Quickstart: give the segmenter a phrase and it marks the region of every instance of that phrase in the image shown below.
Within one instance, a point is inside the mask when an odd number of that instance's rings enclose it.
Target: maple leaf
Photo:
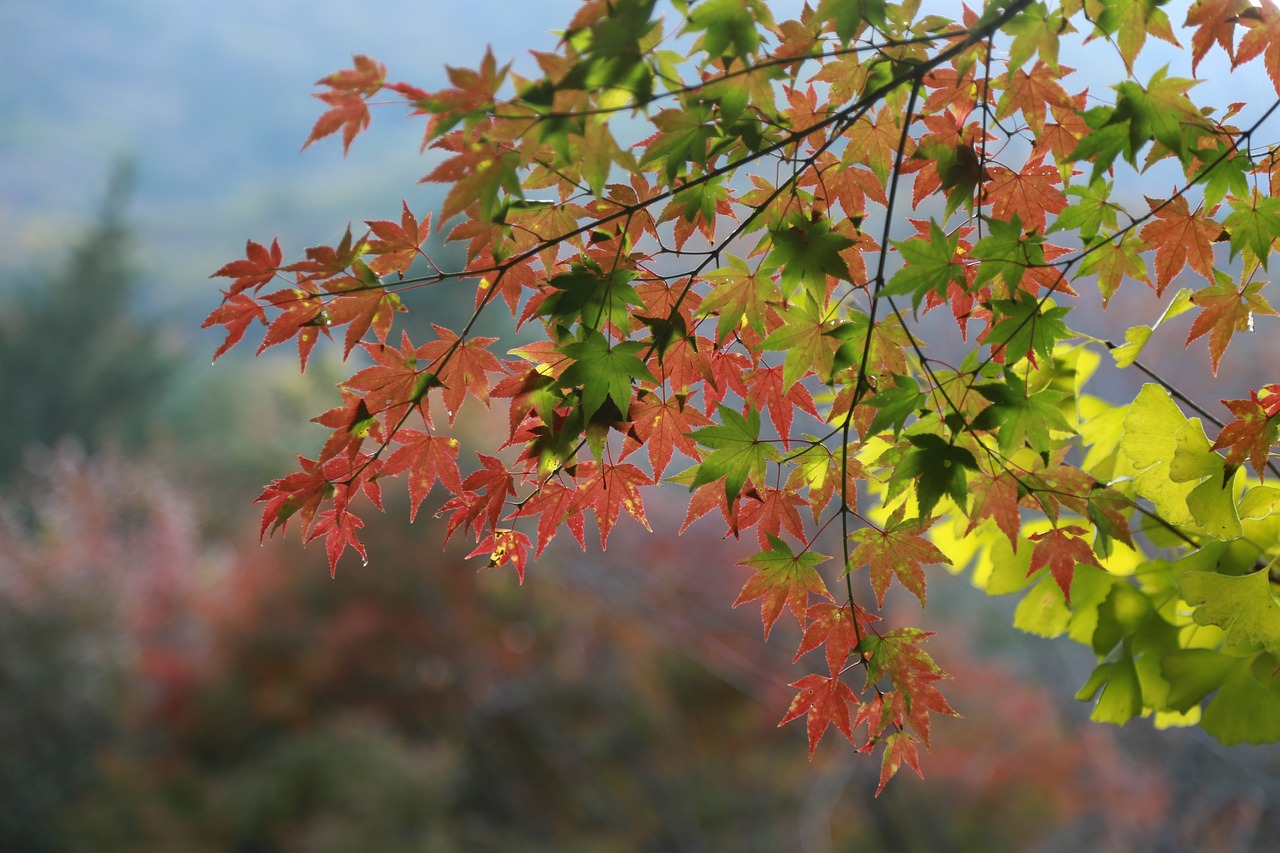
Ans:
[[[1056,166],[1044,164],[1042,156],[1032,156],[1017,173],[1003,166],[993,165],[990,170],[991,178],[983,187],[983,201],[992,205],[992,215],[999,220],[1013,220],[1016,216],[1030,230],[1044,231],[1048,214],[1057,214],[1067,207],[1067,199],[1061,187],[1063,177]]]
[[[738,563],[757,571],[743,587],[732,606],[736,607],[762,597],[762,622],[766,641],[784,607],[788,607],[799,623],[803,625],[810,592],[831,600],[825,584],[814,567],[830,558],[807,549],[796,556],[785,541],[771,534],[767,537],[772,547]]]
[[[297,513],[305,535],[310,530],[316,513],[323,502],[333,497],[334,489],[329,478],[317,461],[298,456],[301,470],[276,480],[261,493],[254,502],[266,502],[261,519],[260,540],[267,534],[268,528],[272,532],[285,529],[289,520]]]
[[[904,760],[920,778],[924,777],[919,765],[918,752],[916,748],[916,739],[910,732],[900,731],[889,735],[884,740],[884,751],[879,782],[874,796],[878,797],[888,782],[897,772]]]
[[[608,538],[623,508],[647,529],[651,530],[645,514],[643,501],[637,487],[652,485],[654,481],[634,464],[599,464],[591,462],[579,465],[579,482],[573,508],[579,511],[589,508],[594,509],[599,530],[602,550],[606,547]]]
[[[362,262],[356,261],[356,268],[362,275],[358,278],[336,279],[326,283],[325,289],[335,297],[324,306],[328,326],[348,325],[344,341],[344,360],[369,329],[373,329],[379,343],[384,343],[390,330],[394,313],[406,311],[396,293],[387,291]]]
[[[1087,535],[1087,530],[1077,525],[1067,525],[1044,532],[1030,535],[1028,539],[1037,543],[1032,553],[1028,577],[1047,565],[1052,576],[1062,590],[1067,601],[1070,602],[1070,588],[1076,567],[1080,564],[1090,565],[1102,569],[1092,549],[1083,537]]]
[[[851,571],[865,564],[870,566],[871,582],[877,598],[877,605],[882,608],[885,596],[894,576],[925,605],[926,594],[923,564],[951,564],[951,560],[921,535],[930,528],[936,519],[903,519],[906,507],[899,507],[890,518],[883,530],[869,526],[850,533],[850,539],[860,543],[850,555],[846,571]]]
[[[379,277],[393,272],[405,274],[421,252],[420,247],[428,238],[430,230],[430,213],[420,223],[408,207],[407,202],[402,201],[403,209],[401,222],[397,224],[387,220],[365,221],[371,231],[378,239],[367,241],[367,252],[379,256],[369,263],[369,268]]]
[[[1008,472],[1001,472],[995,476],[980,471],[969,483],[971,496],[969,516],[970,520],[965,535],[971,533],[982,520],[991,518],[1009,540],[1015,553],[1020,537],[1020,515],[1018,507],[1018,487],[1016,479]]]
[[[1280,11],[1272,0],[1263,0],[1260,4],[1251,8],[1249,16],[1241,15],[1239,22],[1249,28],[1237,47],[1233,65],[1237,67],[1260,55],[1264,55],[1264,63],[1267,73],[1277,92],[1280,93]]]
[[[738,326],[745,322],[752,326],[762,336],[765,332],[764,320],[767,303],[779,301],[781,294],[776,282],[758,268],[753,272],[744,261],[732,255],[726,255],[729,266],[705,274],[704,279],[713,284],[713,288],[703,301],[698,312],[701,316],[717,315],[716,344],[724,342]]]
[[[446,489],[455,494],[464,491],[457,462],[459,442],[452,437],[434,436],[417,430],[401,429],[396,432],[394,440],[401,445],[387,459],[381,472],[382,476],[391,476],[407,471],[408,488],[410,499],[410,521],[414,519],[421,504],[430,492],[436,482],[440,482]]]
[[[257,290],[272,280],[282,265],[282,253],[277,240],[273,240],[270,250],[262,245],[251,240],[246,243],[245,259],[231,262],[223,266],[209,277],[226,277],[234,279],[227,296],[238,294],[242,291],[251,288]]]
[[[306,260],[293,263],[283,268],[286,271],[299,274],[305,281],[319,281],[344,274],[359,257],[363,239],[355,240],[348,225],[343,237],[336,246],[325,245],[309,247],[304,252]]]
[[[1245,0],[1195,0],[1188,12],[1183,26],[1197,28],[1192,37],[1193,73],[1212,45],[1216,42],[1234,62],[1234,48],[1235,28],[1240,16],[1251,5]]]
[[[251,323],[256,319],[265,325],[266,319],[264,310],[260,304],[247,294],[223,291],[223,303],[206,318],[200,328],[208,328],[214,325],[226,326],[227,334],[223,342],[214,353],[213,361],[215,361],[237,344],[243,337]]]
[[[1017,68],[1011,68],[1004,91],[997,104],[996,119],[1003,119],[1020,111],[1032,131],[1038,133],[1044,125],[1047,109],[1051,107],[1057,107],[1074,110],[1072,99],[1061,85],[1059,80],[1075,70],[1064,65],[1055,70],[1042,60],[1038,60],[1030,72]]]
[[[752,370],[738,380],[745,385],[744,399],[747,405],[758,411],[768,410],[771,422],[777,430],[785,450],[790,448],[793,417],[797,410],[805,412],[815,417],[820,417],[809,389],[800,383],[792,384],[789,388],[785,387],[784,368],[761,368]]]
[[[489,558],[486,568],[496,568],[512,562],[517,572],[519,584],[523,584],[528,558],[528,553],[531,543],[526,535],[517,531],[508,529],[496,529],[481,539],[476,549],[467,555],[467,559],[483,555]]]
[[[1191,212],[1185,196],[1178,196],[1168,201],[1146,198],[1156,218],[1145,225],[1140,232],[1140,237],[1156,247],[1156,295],[1162,295],[1165,288],[1188,263],[1193,270],[1212,282],[1214,263],[1214,242],[1222,230],[1222,226],[1210,218],[1212,211],[1205,215],[1200,207]]]
[[[857,703],[857,698],[850,687],[837,676],[830,677],[813,674],[794,682],[790,686],[799,690],[779,726],[784,725],[807,714],[807,729],[810,761],[813,757],[818,743],[829,726],[833,725],[854,744],[849,706]]]
[[[869,685],[874,684],[887,675],[894,686],[890,707],[884,709],[895,724],[911,726],[928,749],[930,741],[930,713],[959,716],[933,684],[937,681],[949,677],[922,647],[922,643],[934,634],[920,629],[903,627],[895,629],[881,636],[865,635],[861,647]],[[887,719],[880,716],[870,728],[873,735],[881,731]]]
[[[853,604],[839,606],[832,602],[817,602],[809,607],[806,614],[807,620],[801,642],[793,660],[793,664],[804,654],[825,645],[825,656],[832,676],[839,676],[849,656],[856,650],[871,624],[880,619]],[[856,608],[856,615],[851,608]]]
[[[820,306],[807,293],[801,302],[778,312],[784,323],[759,344],[759,348],[764,351],[779,350],[785,352],[783,370],[783,390],[785,391],[811,372],[825,383],[830,384],[836,364],[838,351],[844,343],[834,325],[837,312],[833,306]]]
[[[1257,392],[1253,391],[1249,400],[1221,400],[1236,418],[1224,427],[1210,449],[1215,450],[1228,449],[1227,464],[1224,473],[1226,480],[1230,481],[1231,476],[1247,459],[1262,480],[1272,444],[1276,444],[1279,428],[1275,414],[1260,400]]]
[[[514,479],[501,459],[481,453],[476,453],[482,464],[481,468],[469,474],[462,482],[462,490],[444,504],[437,513],[437,517],[446,513],[451,513],[446,528],[446,542],[460,527],[469,526],[478,536],[484,528],[495,529],[504,511],[507,498],[515,496]]]
[[[363,344],[375,364],[356,373],[343,384],[347,388],[365,392],[365,398],[371,412],[381,414],[389,424],[400,423],[410,410],[417,410],[427,425],[431,425],[428,397],[429,390],[440,385],[436,375],[430,371],[418,369],[416,350],[406,334],[402,332],[401,349],[397,349],[379,344]]]
[[[778,451],[771,445],[760,441],[759,437],[761,424],[758,410],[749,406],[745,416],[725,406],[719,406],[722,425],[704,427],[690,434],[693,439],[712,450],[698,466],[691,489],[724,477],[726,497],[730,505],[735,501],[747,479],[762,480],[767,461],[779,459]]]
[[[334,73],[318,81],[316,85],[329,87],[330,91],[312,95],[331,107],[318,118],[303,146],[303,150],[314,142],[342,130],[345,156],[356,135],[368,126],[370,118],[365,98],[374,95],[382,88],[385,78],[385,67],[364,55],[354,55],[352,68]]]
[[[768,547],[770,535],[779,535],[784,528],[799,540],[804,538],[803,522],[799,512],[799,507],[805,506],[805,501],[795,492],[789,489],[778,489],[760,485],[747,491],[738,516],[738,529],[743,530],[755,527],[760,547]]]
[[[281,311],[270,324],[262,342],[255,354],[260,354],[268,348],[296,337],[301,369],[305,372],[307,362],[321,331],[327,331],[328,316],[325,312],[325,307],[313,285],[301,281],[298,287],[281,290],[262,297]]]
[[[416,358],[426,362],[426,368],[433,371],[438,381],[443,387],[443,399],[452,424],[462,404],[468,392],[488,407],[490,385],[487,373],[504,373],[502,365],[494,355],[487,351],[487,347],[499,339],[490,337],[475,337],[463,339],[447,328],[433,324],[438,340],[425,344],[417,349]]]
[[[685,405],[685,399],[679,394],[661,395],[651,392],[639,392],[632,401],[627,417],[632,426],[622,453],[623,458],[642,447],[646,447],[655,478],[661,478],[677,449],[682,453],[695,461],[700,460],[701,454],[689,436],[695,428],[710,425],[710,421],[694,408]]]
[[[632,384],[639,379],[656,384],[657,380],[636,354],[646,347],[642,342],[612,342],[596,330],[587,330],[583,340],[566,345],[561,351],[573,361],[560,377],[562,387],[571,388],[580,387],[583,411],[589,420],[608,401],[612,402],[619,412],[628,412],[633,396]]]
[[[1194,293],[1190,300],[1200,311],[1193,321],[1186,341],[1188,345],[1193,341],[1207,334],[1213,374],[1216,376],[1220,361],[1236,331],[1252,331],[1254,314],[1277,315],[1260,292],[1265,282],[1252,281],[1239,290],[1225,274],[1219,273],[1217,283]]]
[[[555,536],[561,526],[567,527],[581,548],[585,551],[585,518],[582,509],[576,509],[578,490],[557,482],[552,481],[543,484],[519,509],[514,517],[526,517],[539,516],[538,533],[538,546],[534,557],[540,557],[545,548]]]
[[[358,453],[364,439],[372,435],[375,440],[382,440],[377,417],[369,412],[366,399],[343,387],[342,392],[344,405],[331,409],[311,420],[334,430],[319,455],[319,462],[323,463],[343,453],[352,458]]]
[[[353,513],[343,508],[335,507],[320,514],[306,541],[311,541],[321,536],[325,536],[325,548],[332,577],[336,575],[336,567],[338,560],[347,547],[351,547],[358,552],[363,561],[367,563],[368,557],[366,549],[359,539],[358,530],[363,527],[363,521]]]

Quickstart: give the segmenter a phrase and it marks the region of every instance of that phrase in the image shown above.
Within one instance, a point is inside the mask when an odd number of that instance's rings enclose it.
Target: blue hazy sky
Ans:
[[[431,162],[418,152],[422,120],[406,121],[397,106],[375,111],[373,125],[345,161],[335,140],[325,140],[300,154],[299,148],[323,105],[309,96],[317,79],[349,64],[352,53],[366,53],[386,63],[389,77],[432,88],[443,85],[445,64],[475,66],[490,42],[500,60],[515,57],[532,74],[527,48],[552,49],[552,30],[568,22],[576,0],[360,0],[231,0],[200,4],[178,0],[42,0],[38,3],[0,2],[0,247],[8,267],[33,268],[48,262],[92,217],[114,159],[129,155],[138,165],[139,180],[132,211],[139,233],[139,261],[161,304],[214,305],[216,294],[208,272],[239,253],[246,237],[269,241],[277,232],[293,252],[341,232],[347,220],[393,216],[403,195],[422,206],[433,190],[415,185]]]

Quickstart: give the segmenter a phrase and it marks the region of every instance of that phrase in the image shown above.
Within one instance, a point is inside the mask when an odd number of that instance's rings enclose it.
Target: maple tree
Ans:
[[[779,22],[763,0],[586,0],[529,78],[487,54],[476,69],[448,68],[449,87],[434,92],[395,81],[369,56],[319,81],[323,112],[305,145],[341,132],[344,152],[370,123],[370,104],[389,98],[427,120],[423,147],[441,155],[423,181],[446,186],[435,227],[467,252],[460,269],[443,269],[424,251],[433,217],[409,209],[288,262],[278,243],[248,242],[244,256],[214,273],[231,282],[205,325],[226,327],[221,356],[259,322],[266,330],[259,350],[296,339],[302,370],[319,339],[346,325],[342,352],[365,363],[340,388],[343,403],[315,419],[331,432],[320,451],[261,493],[263,534],[296,526],[306,541],[324,539],[331,572],[348,547],[364,557],[360,514],[382,506],[383,481],[405,473],[413,514],[438,483],[447,533],[475,538],[475,555],[525,576],[529,565],[564,528],[585,548],[587,511],[593,511],[603,548],[624,513],[647,528],[644,491],[665,483],[689,489],[686,523],[718,513],[729,536],[755,532],[760,547],[736,604],[760,600],[765,635],[787,611],[804,631],[798,656],[823,646],[828,671],[801,676],[784,723],[805,717],[811,755],[832,725],[861,751],[882,753],[881,786],[930,743],[930,716],[955,713],[935,684],[948,676],[925,648],[928,632],[893,622],[883,610],[896,580],[925,605],[925,565],[945,565],[994,595],[1025,591],[1014,624],[1036,635],[1067,636],[1092,648],[1099,663],[1078,696],[1094,702],[1093,718],[1116,723],[1151,714],[1158,725],[1200,725],[1227,744],[1280,739],[1280,620],[1273,595],[1280,489],[1263,483],[1280,420],[1275,384],[1224,404],[1233,418],[1225,424],[1138,359],[1162,322],[1193,311],[1187,345],[1205,337],[1215,375],[1231,342],[1273,311],[1263,291],[1271,247],[1280,233],[1280,154],[1263,140],[1280,98],[1208,108],[1192,100],[1198,64],[1216,51],[1235,69],[1258,58],[1280,92],[1280,14],[1271,0],[1195,2],[1178,32],[1161,5],[1113,0],[997,1],[954,20],[921,12],[919,3],[823,1]],[[405,289],[473,288],[471,320],[421,343],[391,334]],[[1142,283],[1167,307],[1152,325],[1132,327],[1119,345],[1076,328],[1090,278],[1104,302]],[[468,398],[508,406],[508,439],[464,473],[453,421]],[[1152,379],[1129,404],[1105,403],[1083,387],[1105,354]],[[500,359],[476,323],[502,308],[542,336]],[[1189,76],[1143,71],[1149,36],[1190,52]],[[1062,52],[1081,68],[1119,59],[1119,79],[1083,83]],[[949,313],[957,335],[943,336],[931,312]],[[1130,186],[1154,193],[1135,204]]]

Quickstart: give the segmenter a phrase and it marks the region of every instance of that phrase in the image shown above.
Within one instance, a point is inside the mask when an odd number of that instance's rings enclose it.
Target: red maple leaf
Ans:
[[[1201,310],[1192,323],[1186,342],[1188,344],[1207,333],[1213,374],[1216,376],[1220,361],[1235,332],[1253,330],[1253,314],[1277,315],[1260,292],[1265,282],[1250,282],[1241,290],[1229,281],[1198,290],[1190,299]]]
[[[477,534],[484,522],[488,527],[495,528],[499,519],[502,516],[507,496],[515,496],[514,480],[501,459],[481,453],[476,453],[483,467],[467,476],[462,482],[463,494],[474,492],[478,495],[469,511],[474,511],[469,521],[474,524]]]
[[[378,441],[382,439],[380,426],[376,417],[369,412],[366,399],[342,387],[343,405],[330,409],[311,420],[333,430],[318,458],[321,464],[344,453],[352,460],[358,452],[365,438],[371,436]]]
[[[768,409],[771,420],[778,432],[785,449],[790,448],[790,433],[794,412],[798,409],[819,418],[810,390],[798,381],[784,391],[784,367],[758,367],[746,374],[744,381],[747,389],[744,402],[759,411]]]
[[[336,506],[321,513],[307,538],[308,542],[324,535],[326,552],[332,577],[336,574],[336,563],[347,547],[352,547],[359,553],[363,561],[367,562],[367,550],[359,539],[357,531],[363,527],[363,521],[348,509]]]
[[[419,351],[411,342],[406,332],[402,332],[401,348],[397,349],[381,344],[364,343],[364,348],[375,363],[357,372],[343,384],[350,389],[365,392],[365,398],[371,413],[382,416],[387,423],[394,425],[400,423],[410,409],[416,409],[427,425],[431,426],[428,398],[428,390],[439,385],[437,377],[431,371],[418,367]]]
[[[388,458],[382,470],[382,476],[391,476],[407,471],[410,500],[410,521],[414,519],[421,504],[438,481],[454,495],[464,490],[457,462],[459,443],[455,438],[432,435],[412,429],[400,429],[393,439],[401,445]]]
[[[744,501],[738,500],[730,507],[725,486],[725,478],[721,477],[695,489],[691,496],[685,519],[678,533],[683,534],[693,522],[707,514],[713,509],[719,509],[727,527],[725,537],[732,535],[736,538],[740,531],[739,518]],[[747,497],[755,489],[749,480],[745,485],[742,494]]]
[[[314,142],[342,130],[345,155],[356,135],[368,126],[370,118],[365,99],[381,90],[385,79],[385,66],[363,55],[355,55],[353,59],[353,67],[332,74],[318,81],[316,85],[329,87],[329,91],[312,95],[331,107],[318,118],[303,146],[303,150]]]
[[[622,452],[622,459],[642,447],[646,447],[655,478],[661,478],[677,449],[686,456],[696,461],[702,459],[695,443],[688,435],[699,427],[711,425],[711,421],[691,406],[686,406],[684,396],[677,394],[661,396],[657,393],[641,390],[633,400],[627,416],[632,425]]]
[[[263,298],[281,311],[270,324],[262,342],[255,354],[261,354],[265,349],[296,337],[301,366],[304,373],[308,359],[321,331],[327,331],[327,316],[324,312],[324,304],[312,283],[299,281],[298,287],[277,291]]]
[[[1189,9],[1183,26],[1197,28],[1192,37],[1193,73],[1212,45],[1216,42],[1234,62],[1234,47],[1235,27],[1242,13],[1251,7],[1247,0],[1196,0]]]
[[[1265,68],[1277,92],[1280,92],[1280,11],[1272,0],[1261,0],[1260,4],[1251,8],[1248,15],[1241,15],[1239,23],[1249,28],[1237,47],[1233,65],[1239,66],[1259,55],[1263,55]]]
[[[807,504],[795,490],[759,486],[744,492],[738,519],[739,531],[755,527],[760,547],[768,547],[768,537],[780,535],[784,526],[790,534],[798,539],[804,539],[804,528],[799,509]]]
[[[487,372],[504,373],[503,368],[497,358],[485,348],[499,339],[491,337],[475,337],[464,340],[447,328],[432,324],[440,340],[427,343],[417,349],[417,356],[428,370],[433,371],[444,388],[443,398],[452,424],[462,403],[468,392],[488,407],[490,386]]]
[[[1269,398],[1270,406],[1264,405],[1256,392],[1251,392],[1250,399],[1221,401],[1236,418],[1225,426],[1212,446],[1212,450],[1228,449],[1226,479],[1240,467],[1247,459],[1262,480],[1269,456],[1270,448],[1276,441],[1280,426],[1276,422],[1274,409],[1280,401],[1273,397]]]
[[[540,556],[545,548],[555,536],[562,525],[568,528],[581,548],[585,549],[585,517],[582,509],[576,507],[577,490],[557,482],[548,482],[541,485],[536,493],[521,506],[515,517],[539,516],[537,550],[534,557]]]
[[[1140,232],[1140,237],[1155,246],[1157,295],[1161,295],[1168,284],[1187,265],[1208,280],[1213,282],[1214,256],[1214,243],[1223,227],[1201,211],[1201,207],[1192,212],[1185,197],[1179,196],[1167,202],[1147,197],[1147,201],[1154,213],[1155,219],[1147,223]]]
[[[589,508],[594,510],[599,530],[602,550],[606,547],[608,538],[623,508],[647,529],[651,530],[645,514],[643,501],[637,487],[652,485],[654,481],[635,465],[629,463],[615,464],[588,462],[579,464],[578,492],[573,504],[574,509],[581,511]]]
[[[284,267],[285,271],[297,273],[304,279],[310,281],[318,281],[341,275],[348,271],[359,257],[364,238],[354,240],[348,225],[343,237],[336,246],[325,245],[309,247],[304,252],[306,260],[296,262]]]
[[[934,523],[935,519],[903,519],[906,507],[900,507],[893,514],[883,530],[867,527],[855,531],[850,537],[860,543],[850,556],[848,566],[850,570],[865,564],[870,564],[871,583],[877,598],[877,605],[883,608],[884,598],[894,576],[925,605],[926,583],[922,565],[936,563],[951,564],[950,560],[934,545],[921,535]]]
[[[214,362],[238,343],[243,337],[249,325],[256,319],[265,324],[266,320],[265,312],[260,304],[247,294],[223,291],[223,303],[209,315],[200,328],[208,328],[214,325],[222,325],[228,330],[224,341],[215,352],[213,358]]]
[[[872,623],[880,618],[856,607],[856,621],[850,604],[839,606],[832,602],[817,602],[809,607],[806,614],[808,621],[805,627],[801,642],[793,660],[793,664],[804,654],[825,645],[825,656],[832,676],[839,675],[849,657],[856,649]]]
[[[1018,505],[1018,488],[1016,479],[1009,472],[1001,472],[995,476],[982,472],[970,476],[968,487],[970,495],[969,514],[970,521],[965,533],[970,534],[983,519],[992,519],[1009,540],[1015,552],[1017,548],[1021,521]]]
[[[990,180],[983,185],[983,201],[992,205],[992,215],[999,219],[1011,222],[1016,215],[1028,231],[1044,232],[1048,213],[1057,214],[1067,207],[1067,199],[1061,188],[1062,178],[1057,166],[1044,164],[1041,156],[1029,158],[1018,173],[1004,166],[994,165],[990,167]]]
[[[379,343],[384,343],[390,330],[394,313],[405,311],[398,294],[386,290],[379,284],[371,284],[366,280],[350,277],[327,281],[325,289],[336,296],[324,306],[329,326],[348,325],[344,341],[344,360],[372,326]]]
[[[226,277],[234,279],[228,294],[233,295],[250,288],[257,290],[270,281],[281,268],[282,253],[277,240],[273,240],[270,250],[262,245],[251,240],[246,243],[246,258],[228,263],[222,267],[210,277]]]
[[[1078,564],[1086,564],[1102,569],[1092,549],[1086,540],[1080,537],[1087,535],[1087,530],[1077,525],[1066,525],[1049,531],[1030,535],[1029,539],[1037,543],[1033,551],[1028,573],[1028,577],[1047,565],[1054,579],[1058,583],[1069,603],[1071,582]]]
[[[259,495],[255,502],[266,502],[261,521],[260,538],[265,537],[268,531],[285,530],[291,517],[298,514],[304,535],[309,531],[316,513],[323,502],[334,495],[334,487],[317,461],[299,456],[300,471],[278,478]]]
[[[1073,102],[1059,81],[1075,70],[1066,66],[1061,66],[1055,71],[1042,60],[1038,60],[1030,72],[1020,69],[1010,69],[1004,93],[999,99],[996,117],[1001,120],[1020,110],[1030,129],[1038,132],[1044,125],[1047,109],[1053,107],[1073,110]]]
[[[824,582],[814,566],[828,558],[808,551],[795,555],[783,540],[771,536],[772,549],[755,555],[737,564],[756,569],[756,573],[744,585],[733,605],[736,607],[763,597],[761,613],[766,641],[784,607],[788,608],[802,626],[811,592],[829,600],[833,600]]]
[[[477,556],[487,555],[489,559],[486,568],[496,568],[512,562],[517,572],[518,580],[522,586],[528,559],[528,553],[531,543],[525,534],[509,529],[496,529],[481,539],[476,549],[467,555],[467,560]]]
[[[378,256],[369,263],[369,267],[376,275],[381,276],[391,273],[406,273],[421,252],[420,247],[430,234],[430,213],[420,223],[408,207],[406,202],[402,201],[403,209],[401,222],[397,224],[387,220],[365,221],[372,233],[377,239],[369,240],[367,245],[369,253]]]
[[[792,701],[787,713],[778,725],[782,726],[806,714],[810,761],[812,760],[818,743],[829,726],[833,725],[853,743],[852,724],[849,707],[856,704],[858,700],[852,689],[839,678],[812,674],[790,684],[800,691]]]
[[[924,778],[919,765],[919,760],[915,737],[908,732],[900,731],[887,736],[884,741],[885,748],[882,760],[882,764],[878,787],[875,794],[878,798],[887,783],[897,772],[902,762],[906,762],[916,773],[919,777]]]

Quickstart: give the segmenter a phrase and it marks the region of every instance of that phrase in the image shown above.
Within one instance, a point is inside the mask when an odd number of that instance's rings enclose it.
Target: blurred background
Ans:
[[[438,89],[444,64],[475,66],[486,46],[528,65],[527,48],[549,49],[577,3],[289,0],[194,5],[136,0],[0,2],[0,390],[0,851],[887,850],[1268,850],[1280,827],[1280,766],[1275,749],[1225,748],[1193,731],[1154,732],[1144,721],[1119,729],[1092,724],[1072,696],[1092,665],[1087,651],[1014,634],[1009,601],[988,599],[943,572],[931,577],[930,611],[910,618],[942,633],[931,652],[956,679],[944,689],[964,719],[938,721],[924,781],[903,774],[873,802],[877,766],[830,733],[809,763],[801,726],[775,728],[804,669],[790,662],[799,634],[780,623],[772,644],[762,645],[758,611],[729,607],[748,572],[734,564],[757,549],[698,523],[677,540],[682,501],[649,500],[653,536],[624,521],[608,554],[552,548],[520,588],[509,570],[479,574],[459,541],[442,550],[440,524],[408,524],[403,500],[366,527],[371,564],[346,559],[331,581],[322,553],[290,539],[258,545],[254,496],[324,438],[307,420],[334,403],[333,383],[346,374],[330,348],[301,376],[284,348],[256,360],[241,351],[208,366],[220,336],[198,331],[219,295],[208,274],[240,253],[245,239],[280,239],[288,252],[336,239],[351,220],[396,218],[402,197],[419,213],[439,200],[417,182],[432,162],[418,152],[420,125],[383,110],[346,160],[333,139],[297,152],[321,106],[308,97],[313,82],[365,52],[388,64],[390,78]],[[1277,379],[1263,348],[1207,392],[1210,401]],[[443,295],[417,307],[413,322],[455,325],[472,297]],[[469,403],[458,436],[503,429]],[[1204,383],[1206,356],[1188,362],[1182,381]],[[1151,344],[1180,353],[1177,332]]]

